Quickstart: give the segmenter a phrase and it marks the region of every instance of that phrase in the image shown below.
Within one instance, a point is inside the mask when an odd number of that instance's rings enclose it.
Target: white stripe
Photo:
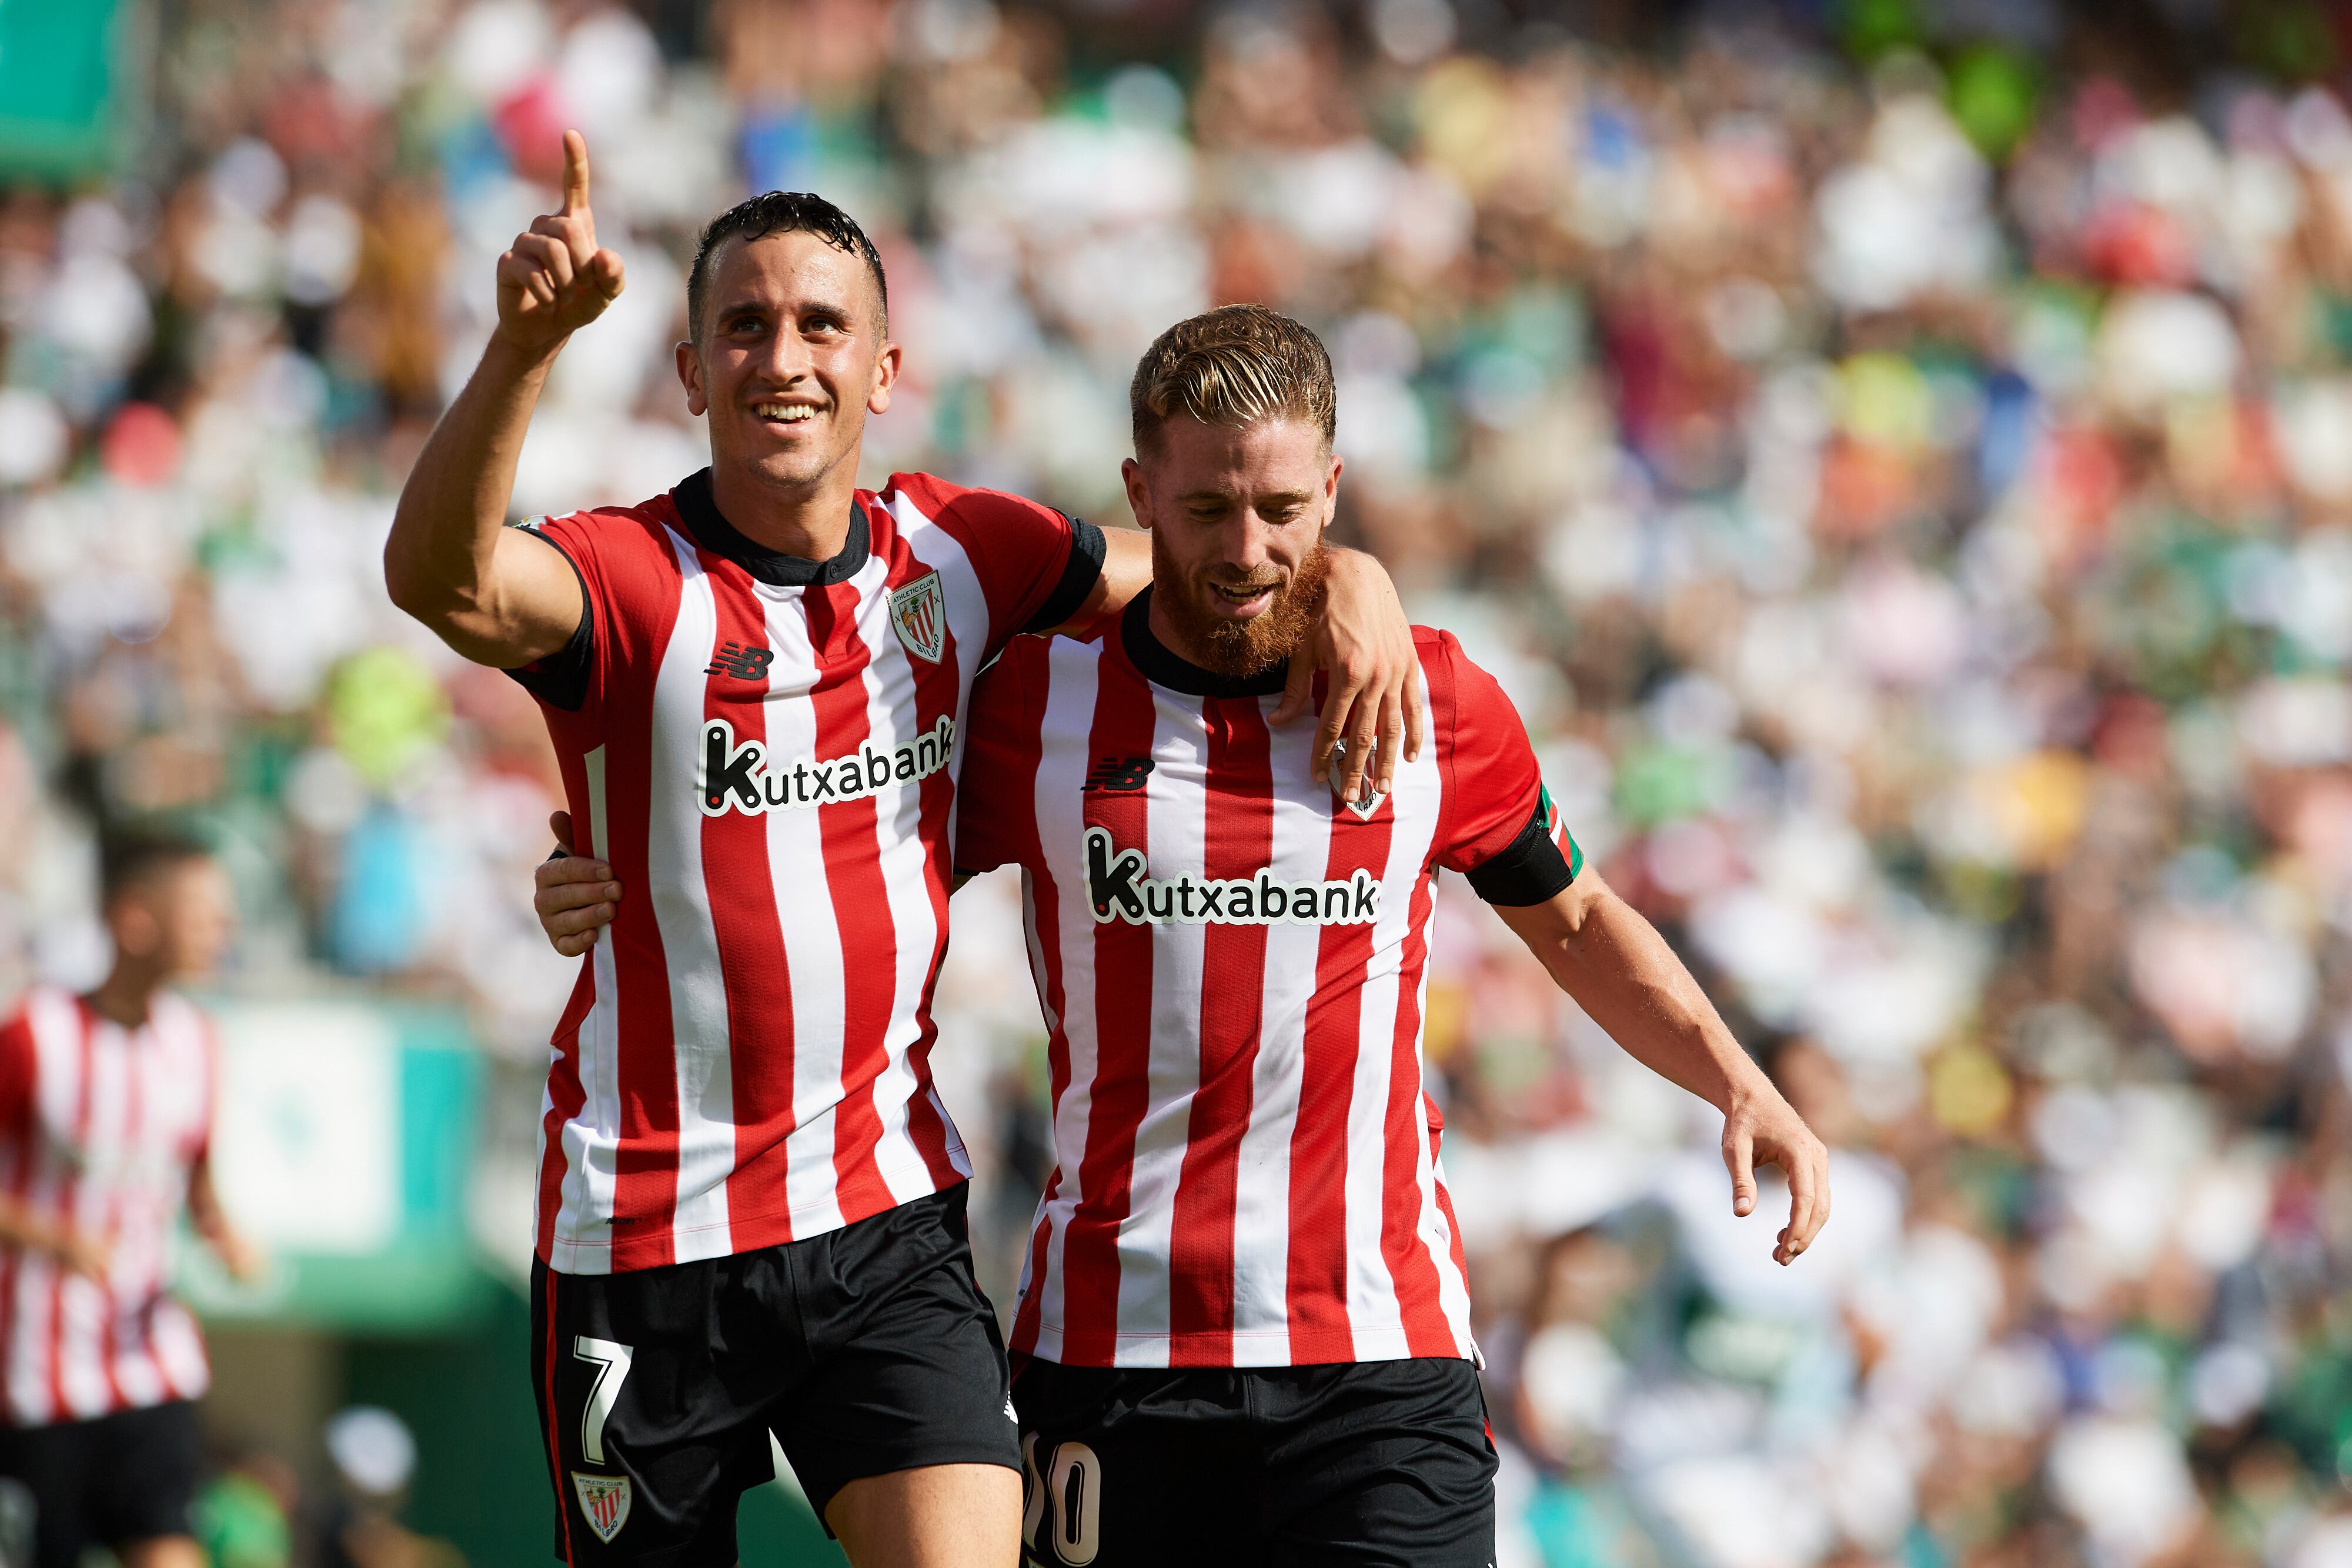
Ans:
[[[127,1084],[127,1044],[123,1030],[101,1019],[91,1025],[89,1096],[79,1148],[80,1173],[68,1220],[85,1237],[103,1241],[108,1233],[113,1199],[120,1189],[123,1161],[118,1141]],[[58,1341],[60,1386],[68,1413],[86,1417],[106,1413],[111,1406],[104,1335],[114,1304],[110,1288],[81,1275],[70,1275],[64,1281],[61,1302],[63,1331]]]
[[[177,1397],[198,1398],[209,1388],[209,1372],[201,1338],[192,1315],[178,1301],[166,1298],[155,1311],[153,1340],[159,1360]]]
[[[1206,925],[1150,925],[1152,969],[1147,1106],[1135,1139],[1127,1222],[1121,1227],[1118,1365],[1168,1365],[1171,1301],[1170,1282],[1172,1227],[1200,1073],[1200,1019]],[[1203,872],[1206,796],[1199,782],[1207,761],[1202,700],[1153,691],[1152,772],[1147,777],[1147,864],[1158,879]]]
[[[728,1001],[705,880],[698,776],[708,678],[703,673],[717,648],[717,617],[712,588],[692,547],[673,530],[667,534],[682,576],[677,616],[656,678],[649,739],[647,836],[648,892],[663,946],[670,993],[678,1129],[676,1203],[672,1217],[673,1247],[677,1262],[727,1255],[732,1251],[726,1183],[735,1160]]]
[[[1266,925],[1258,1041],[1249,1124],[1239,1148],[1234,1242],[1235,1266],[1234,1365],[1283,1365],[1292,1362],[1286,1293],[1290,1223],[1291,1160],[1303,1082],[1305,1024],[1316,984],[1322,925],[1284,924]],[[1331,834],[1330,813],[1316,802],[1310,772],[1312,743],[1305,733],[1269,727],[1271,773],[1275,781],[1272,833],[1274,873],[1289,882],[1320,883],[1327,876]],[[1268,697],[1258,705],[1269,716],[1280,699]]]
[[[9,1346],[8,1381],[12,1418],[19,1425],[43,1425],[56,1417],[48,1368],[54,1265],[44,1256],[21,1250],[17,1256],[13,1343]],[[27,1194],[36,1212],[51,1212],[55,1197],[54,1184],[47,1176],[37,1177]]]
[[[837,1197],[835,1109],[840,1101],[845,1030],[845,985],[843,944],[824,860],[822,810],[770,810],[761,815],[790,984],[793,1031],[793,1131],[787,1138],[786,1200],[795,1237],[833,1229],[844,1222]],[[768,756],[786,763],[816,755],[816,716],[810,697],[816,677],[816,657],[801,589],[756,584],[770,645],[774,651],[767,710]]]
[[[1345,1176],[1349,1314],[1358,1360],[1397,1359],[1411,1354],[1399,1301],[1382,1249],[1387,1144],[1386,1125],[1404,948],[1411,927],[1412,902],[1444,803],[1436,745],[1431,745],[1418,762],[1400,762],[1391,800],[1392,822],[1388,858],[1382,869],[1383,896],[1361,996],[1358,1056],[1349,1108]]]
[[[593,1000],[575,1040],[576,1067],[583,1097],[579,1111],[557,1130],[564,1164],[549,1266],[565,1273],[601,1273],[611,1271],[611,1218],[615,1201],[621,1111],[618,1085],[618,993],[613,934],[608,930],[588,951]],[[600,745],[583,753],[582,762],[588,799],[589,834],[580,852],[610,859],[612,852],[608,815],[605,747]],[[552,1073],[541,1107],[541,1128],[552,1106]]]
[[[1096,1027],[1097,990],[1093,952],[1094,930],[1083,873],[1056,876],[1057,964],[1062,987],[1068,1079],[1054,1118],[1053,1143],[1061,1179],[1051,1204],[1042,1204],[1038,1223],[1051,1224],[1039,1302],[1037,1354],[1049,1361],[1061,1357],[1066,1323],[1066,1246],[1069,1226],[1083,1196],[1081,1176],[1099,1053]],[[1034,821],[1042,843],[1081,841],[1084,821],[1083,780],[1089,763],[1087,749],[1100,683],[1097,649],[1058,639],[1043,663],[1045,681],[1039,763],[1034,791]],[[1034,895],[1034,879],[1025,880],[1024,902]],[[1048,862],[1067,869],[1069,860],[1048,854]]]

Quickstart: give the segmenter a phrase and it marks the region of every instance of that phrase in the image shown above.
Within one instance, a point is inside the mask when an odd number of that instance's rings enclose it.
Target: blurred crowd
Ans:
[[[647,497],[705,460],[668,364],[697,224],[754,188],[819,189],[879,240],[908,375],[867,442],[869,476],[921,466],[1118,523],[1128,374],[1158,329],[1219,300],[1264,300],[1323,331],[1339,365],[1344,536],[1381,552],[1420,619],[1452,628],[1520,703],[1568,821],[1610,881],[1664,926],[1833,1152],[1834,1218],[1815,1254],[1774,1270],[1769,1218],[1733,1221],[1709,1113],[1623,1060],[1460,887],[1448,885],[1428,1011],[1500,1446],[1508,1568],[2342,1568],[2352,1542],[2352,116],[2329,83],[2345,43],[2315,7],[2147,5],[2073,18],[2046,0],[1585,13],[1581,34],[1497,0],[1192,6],[1174,0],[178,0],[161,8],[150,125],[118,180],[0,196],[0,969],[80,977],[103,956],[89,911],[89,841],[100,821],[194,811],[223,837],[247,907],[236,984],[263,991],[363,985],[461,998],[514,1088],[488,1169],[523,1172],[547,1030],[572,977],[530,924],[527,886],[558,791],[535,710],[503,677],[458,663],[384,601],[377,556],[404,468],[488,329],[493,257],[553,195],[563,126],[588,135],[600,236],[626,258],[629,291],[562,359],[525,452],[519,513]],[[1038,1173],[1042,1049],[1003,879],[962,894],[937,1064],[985,1170],[989,1283],[1003,1300]]]

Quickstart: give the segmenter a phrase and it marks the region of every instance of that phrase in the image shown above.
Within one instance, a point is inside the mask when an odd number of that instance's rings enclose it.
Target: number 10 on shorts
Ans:
[[[1066,1441],[1051,1446],[1041,1463],[1035,1434],[1024,1437],[1024,1543],[1038,1561],[1081,1568],[1092,1563],[1098,1551],[1101,1479],[1101,1464],[1094,1450],[1082,1441]]]

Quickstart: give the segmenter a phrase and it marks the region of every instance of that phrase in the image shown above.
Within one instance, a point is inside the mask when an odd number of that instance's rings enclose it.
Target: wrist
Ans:
[[[482,360],[485,368],[518,380],[545,375],[568,341],[568,332],[544,341],[521,341],[509,335],[507,324],[501,321],[492,331]]]

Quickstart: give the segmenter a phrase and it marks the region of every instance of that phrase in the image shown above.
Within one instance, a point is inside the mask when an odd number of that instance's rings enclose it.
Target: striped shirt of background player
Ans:
[[[858,499],[871,553],[845,580],[769,581],[743,563],[761,554],[718,518],[703,476],[628,511],[578,514],[540,527],[579,569],[590,607],[580,689],[566,695],[539,683],[582,852],[602,855],[630,891],[607,937],[592,948],[558,1030],[544,1106],[537,1249],[551,1268],[569,1272],[626,1270],[748,1250],[840,1227],[953,1184],[971,1173],[964,1147],[929,1081],[929,982],[945,941],[954,755],[922,779],[808,807],[704,811],[706,723],[724,719],[737,745],[757,741],[781,767],[917,744],[950,720],[961,741],[969,681],[1008,636],[1093,580],[1072,559],[1089,530],[1029,501],[907,475]],[[940,589],[938,661],[913,655],[891,626],[891,594],[937,571]],[[772,651],[763,669],[740,651]]]
[[[212,1113],[215,1051],[209,1026],[192,1003],[167,994],[155,998],[148,1024],[132,1030],[99,1017],[79,998],[52,986],[36,986],[0,1030],[0,1187],[34,1216],[99,1241],[109,1261],[103,1283],[69,1271],[46,1256],[15,1249],[0,1254],[0,1389],[9,1424],[34,1427],[201,1396],[210,1381],[203,1341],[189,1312],[165,1293],[171,1237],[184,1210],[192,1170],[207,1147]]]
[[[1550,810],[1520,720],[1490,676],[1468,663],[1451,636],[1417,633],[1434,737],[1418,762],[1401,764],[1392,794],[1361,821],[1311,779],[1305,733],[1269,734],[1273,697],[1202,697],[1147,682],[1110,622],[1102,642],[1014,649],[981,685],[960,812],[960,866],[1024,865],[1032,963],[1048,1023],[1055,1168],[1040,1205],[1013,1330],[1013,1347],[1069,1365],[1274,1365],[1474,1354],[1461,1246],[1437,1159],[1440,1120],[1423,1085],[1421,1035],[1435,869],[1472,870],[1538,842],[1570,876],[1577,851]],[[1287,883],[1347,883],[1361,869],[1381,883],[1376,921],[1320,924],[1098,923],[1090,906],[1083,839],[1088,826],[1108,826],[1118,847],[1148,847],[1149,876],[1247,880],[1265,867]],[[1103,759],[1150,757],[1141,789],[1085,789]]]

